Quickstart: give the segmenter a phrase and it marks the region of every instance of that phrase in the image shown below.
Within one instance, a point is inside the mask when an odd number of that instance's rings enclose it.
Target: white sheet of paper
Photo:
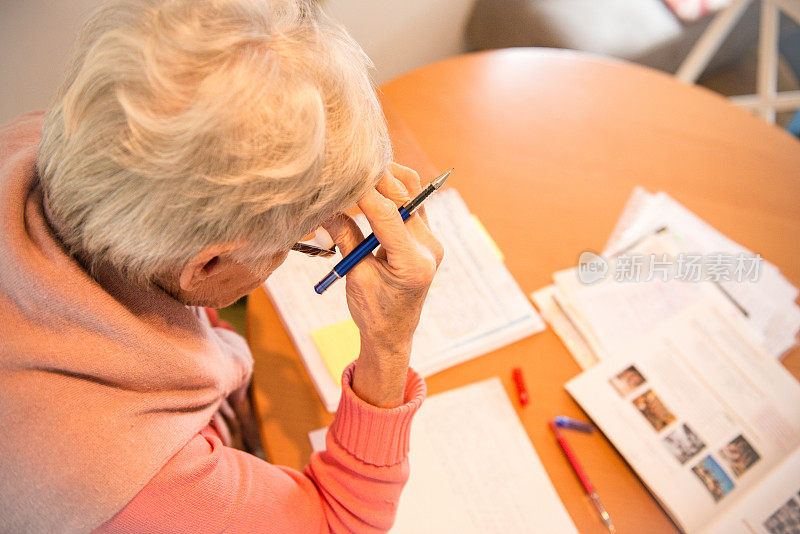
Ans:
[[[448,532],[463,534],[510,533],[573,533],[577,531],[544,469],[499,379],[496,377],[433,396],[425,400],[412,425],[410,444],[410,477],[401,497],[393,534],[437,534]],[[309,433],[314,450],[324,448],[325,428]]]
[[[469,359],[476,357],[543,330],[545,324],[507,269],[483,230],[478,228],[467,207],[456,190],[451,188],[440,192],[425,203],[431,230],[444,245],[445,256],[429,292],[412,345],[411,365],[423,376],[428,376]],[[298,351],[327,410],[333,412],[338,404],[340,390],[325,365],[310,335],[312,331],[349,318],[343,281],[336,283],[322,295],[317,295],[312,288],[340,259],[309,258],[298,254],[290,254],[286,261],[265,283],[265,287]],[[368,234],[365,218],[361,217],[360,223]]]

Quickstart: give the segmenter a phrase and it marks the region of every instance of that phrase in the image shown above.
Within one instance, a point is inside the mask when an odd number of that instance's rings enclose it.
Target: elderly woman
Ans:
[[[441,247],[419,215],[403,224],[395,208],[420,189],[419,178],[410,170],[391,164],[387,131],[367,73],[368,58],[345,32],[327,20],[311,2],[260,0],[118,0],[97,11],[81,32],[65,81],[48,113],[25,115],[0,130],[0,325],[0,532],[270,532],[381,531],[390,528],[408,471],[408,427],[425,394],[425,384],[408,366],[412,337],[427,290],[442,256]],[[347,303],[361,334],[361,354],[342,376],[342,398],[323,453],[314,455],[303,473],[272,465],[226,445],[220,425],[210,424],[226,399],[241,392],[251,376],[252,360],[244,340],[211,322],[201,306],[223,307],[257,287],[283,262],[293,244],[322,224],[344,254],[363,238],[344,210],[357,202],[383,246],[346,276]]]

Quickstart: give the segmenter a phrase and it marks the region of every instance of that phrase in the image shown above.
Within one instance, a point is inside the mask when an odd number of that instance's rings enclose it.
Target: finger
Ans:
[[[426,231],[414,236],[414,237],[421,245],[425,247],[434,259],[437,267],[441,264],[444,254],[444,248],[440,241],[426,228]]]
[[[411,236],[398,211],[395,202],[383,196],[376,189],[371,189],[359,200],[358,205],[368,220],[372,229],[382,246],[386,249],[387,257],[391,263],[393,257],[397,255],[408,255],[414,250],[415,246]]]
[[[375,260],[389,269],[392,273],[401,277],[401,282],[409,287],[426,288],[430,284],[442,257],[441,247],[421,220],[415,219],[420,228],[413,237],[408,224],[404,224],[394,202],[381,195],[376,189],[367,192],[359,201],[359,206],[369,222],[381,245]],[[416,238],[430,235],[430,240]],[[385,257],[385,263],[381,260]]]
[[[430,232],[427,232],[423,235],[414,237],[426,250],[429,255],[435,260],[437,268],[442,262],[444,254],[444,248],[440,241]],[[384,247],[379,247],[375,254],[375,256],[378,260],[385,261],[387,260],[387,255]]]
[[[398,207],[403,205],[419,192],[411,192],[405,183],[395,177],[392,173],[387,171],[375,187],[381,195],[393,201]],[[420,231],[429,230],[427,226],[427,221],[418,217],[412,215],[406,223],[412,235],[417,235]],[[415,182],[418,189],[419,187],[419,181],[417,177],[416,181],[413,179],[409,180],[409,185],[413,187]],[[409,172],[416,174],[408,169]]]
[[[412,169],[393,162],[391,162],[389,166],[389,172],[406,187],[411,198],[415,197],[422,189],[420,177],[418,173]],[[428,226],[428,220],[424,204],[416,211]]]
[[[401,206],[412,198],[411,194],[404,183],[387,171],[381,178],[375,186],[375,189],[383,196],[393,201],[397,207]]]
[[[422,188],[421,185],[421,181],[418,173],[412,169],[393,162],[389,163],[389,172],[396,178],[402,182],[409,191],[412,196],[414,196],[420,192]]]
[[[393,169],[406,178],[404,183],[390,172],[386,173],[376,185],[376,189],[384,196],[394,201],[398,206],[403,204],[411,198],[411,192],[409,188],[421,189],[418,175],[415,171],[393,163]],[[412,216],[406,223],[406,227],[414,239],[427,248],[431,255],[435,258],[437,266],[441,263],[443,252],[441,244],[432,234],[426,220],[421,218]],[[381,249],[377,257],[381,259],[386,257],[385,251]]]
[[[444,252],[441,242],[437,239],[428,226],[423,223],[421,219],[415,218],[418,224],[414,225],[411,218],[406,224],[413,239],[420,245],[425,248],[430,255],[435,259],[437,267],[442,261]]]
[[[364,239],[363,234],[354,220],[349,216],[343,213],[340,213],[329,220],[322,223],[323,228],[330,234],[331,238],[344,257],[348,254]]]
[[[397,206],[401,206],[407,202],[419,192],[411,192],[407,187],[406,184],[387,171],[375,187],[381,195],[394,201]],[[408,220],[407,224],[411,233],[414,234],[420,224],[427,226],[427,221],[421,220],[413,215]],[[417,186],[419,185],[417,179]]]
[[[413,238],[425,246],[437,260],[437,266],[441,259],[441,245],[433,235],[425,220],[413,216],[406,221],[406,227]],[[405,183],[400,180],[388,171],[381,180],[376,184],[376,188],[381,195],[394,201],[399,206],[410,200],[411,195]],[[408,184],[413,188],[415,183],[419,189],[419,179],[417,174],[409,169],[397,165],[395,166],[405,170],[407,175],[411,175]]]

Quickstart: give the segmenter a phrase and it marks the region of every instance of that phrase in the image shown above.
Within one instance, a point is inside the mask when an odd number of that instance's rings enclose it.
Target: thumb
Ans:
[[[337,247],[343,256],[349,254],[364,238],[363,234],[354,220],[349,216],[341,212],[327,221],[322,223],[322,227],[328,232]]]

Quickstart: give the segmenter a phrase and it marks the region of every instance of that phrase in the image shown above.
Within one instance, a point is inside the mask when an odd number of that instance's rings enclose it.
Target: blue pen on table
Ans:
[[[356,265],[381,244],[375,235],[373,232],[338,263],[334,267],[314,288],[317,294],[321,294],[339,279],[343,277]],[[422,204],[425,200],[441,187],[449,176],[453,169],[451,169],[430,182],[416,197],[408,201],[398,209],[403,221],[407,220]]]
[[[590,434],[594,431],[595,427],[592,424],[566,416],[560,415],[555,417],[554,421],[557,426],[562,428],[566,428]]]

